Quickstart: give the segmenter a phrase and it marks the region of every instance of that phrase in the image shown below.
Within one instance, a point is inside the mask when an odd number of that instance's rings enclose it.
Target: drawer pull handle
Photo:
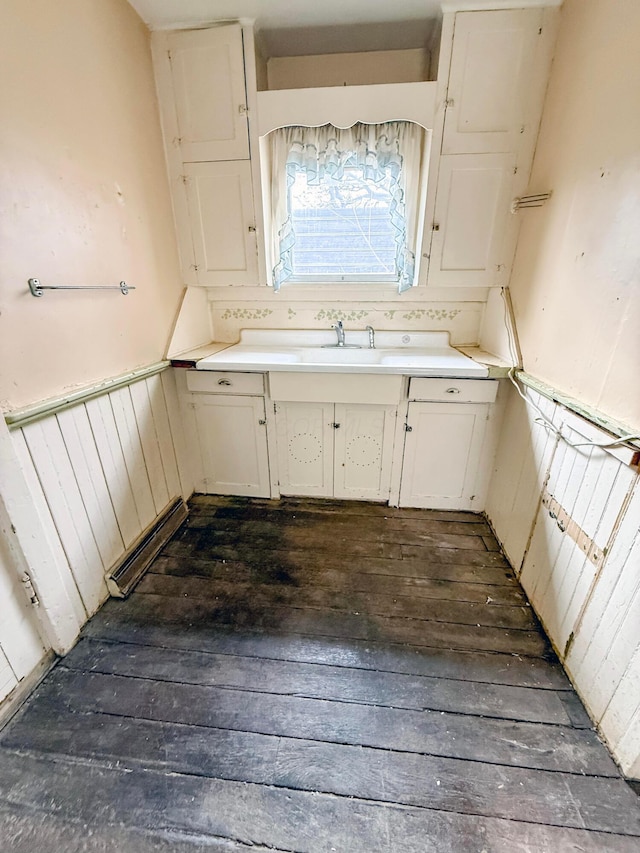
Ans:
[[[460,390],[459,389],[455,387],[451,387],[451,388],[446,389],[446,393],[449,394],[459,394]]]
[[[230,386],[233,384],[230,380],[222,378],[224,379],[218,379],[218,385],[225,386]]]

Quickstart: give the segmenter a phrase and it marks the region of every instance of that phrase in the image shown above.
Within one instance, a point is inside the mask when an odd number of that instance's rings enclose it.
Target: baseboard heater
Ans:
[[[114,597],[125,598],[139,581],[155,557],[182,524],[188,518],[188,509],[182,498],[176,498],[161,514],[140,536],[128,550],[116,566],[105,577],[110,594]]]

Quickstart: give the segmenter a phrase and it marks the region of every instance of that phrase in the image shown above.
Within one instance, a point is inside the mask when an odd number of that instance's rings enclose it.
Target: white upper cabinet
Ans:
[[[515,152],[520,147],[520,134],[536,132],[538,116],[530,116],[531,91],[537,89],[541,75],[544,84],[549,68],[534,61],[542,31],[543,13],[540,9],[482,12],[464,12],[456,14],[447,99],[442,154]]]
[[[514,254],[519,220],[511,212],[511,200],[526,192],[548,76],[557,24],[557,9],[531,8],[527,9],[470,11],[446,15],[439,73],[442,82],[439,96],[444,106],[442,123],[435,126],[426,223],[429,265],[426,284],[433,286],[495,287],[507,284]]]
[[[471,154],[441,157],[434,217],[430,267],[430,284],[437,286],[490,286],[502,284],[511,261],[512,242],[504,238],[515,224],[509,220],[510,191],[515,165],[515,154]]]
[[[246,161],[217,162],[184,164],[184,176],[189,218],[189,228],[193,241],[196,283],[200,285],[242,285],[255,283],[258,276],[258,261],[250,163]]]
[[[171,84],[172,93],[164,92],[170,102],[164,106],[163,113],[171,112],[175,108],[175,135],[166,142],[178,146],[183,163],[249,158],[249,145],[243,52],[242,31],[240,25],[230,25],[211,29],[179,31],[158,35],[161,40],[164,36],[166,49],[165,56],[169,66],[168,80]]]

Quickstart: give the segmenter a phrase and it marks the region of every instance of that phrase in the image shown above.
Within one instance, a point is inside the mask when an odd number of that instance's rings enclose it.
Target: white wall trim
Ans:
[[[55,397],[43,402],[37,403],[21,409],[17,409],[4,414],[4,419],[10,430],[19,429],[42,418],[59,413],[71,407],[90,400],[161,372],[170,366],[170,361],[161,361],[148,366],[83,388],[77,391]]]

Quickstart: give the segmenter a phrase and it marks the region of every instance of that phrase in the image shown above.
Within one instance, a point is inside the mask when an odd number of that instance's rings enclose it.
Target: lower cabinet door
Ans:
[[[335,442],[334,447],[335,469],[334,495],[338,498],[386,501],[389,497],[394,433],[397,408],[374,405],[353,405],[335,404],[335,422],[338,426],[334,431]]]
[[[315,496],[328,497],[333,495],[333,434],[336,430],[334,426],[334,405],[330,403],[277,402],[276,419],[278,467],[280,493],[284,495]]]
[[[412,402],[409,404],[400,493],[400,506],[445,509],[474,510],[477,487],[488,409],[487,404],[459,404]]]
[[[202,465],[202,480],[196,488],[205,493],[270,497],[270,485],[264,397],[203,395],[195,405],[195,418]]]

